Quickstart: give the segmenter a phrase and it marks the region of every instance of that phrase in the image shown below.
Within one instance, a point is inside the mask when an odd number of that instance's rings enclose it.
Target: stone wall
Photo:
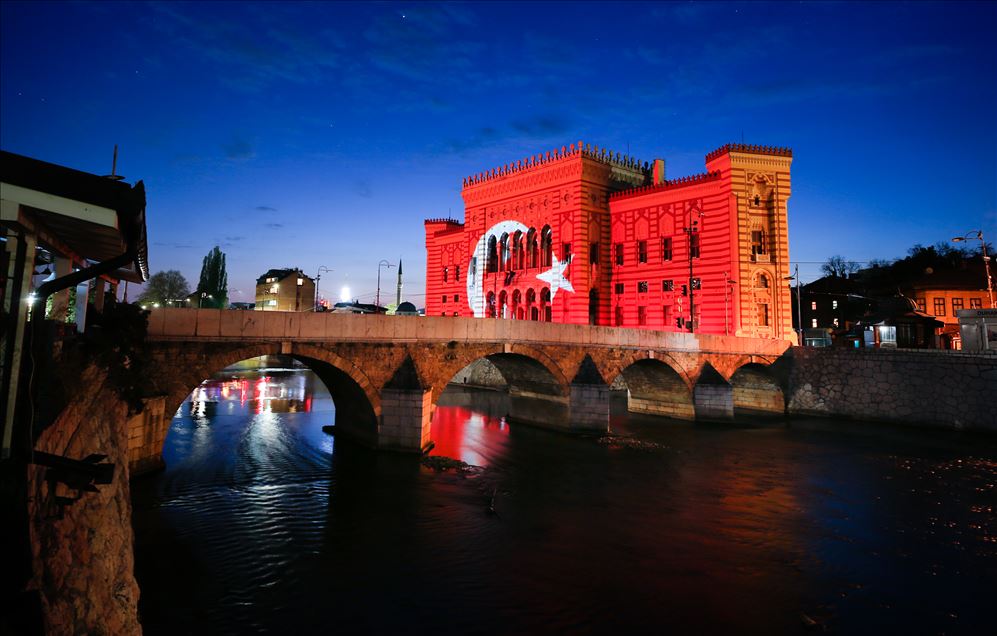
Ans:
[[[45,634],[141,634],[137,611],[139,591],[133,572],[133,539],[128,466],[127,407],[111,389],[104,386],[104,374],[90,367],[80,378],[76,394],[54,423],[43,431],[35,446],[37,450],[80,460],[91,454],[103,454],[115,467],[112,484],[98,485],[98,492],[79,493],[60,483],[51,483],[45,480],[46,469],[35,465],[28,468],[29,526],[32,548],[33,576],[28,589],[36,590],[41,599]],[[71,505],[59,504],[57,497],[78,497]]]
[[[794,347],[791,353],[787,410],[792,414],[835,415],[857,418],[964,429],[997,431],[997,354],[970,353],[930,350],[884,350]]]

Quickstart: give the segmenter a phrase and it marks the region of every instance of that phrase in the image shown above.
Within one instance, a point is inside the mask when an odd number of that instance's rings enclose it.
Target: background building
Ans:
[[[434,219],[425,221],[427,253],[427,315],[497,317],[670,330],[781,338],[793,338],[790,294],[781,281],[788,273],[787,202],[791,192],[790,169],[793,154],[787,149],[729,144],[706,156],[706,173],[667,181],[664,160],[646,163],[579,143],[479,174],[464,180],[465,221]]]
[[[256,292],[255,311],[313,311],[315,306],[315,280],[306,275],[299,269],[271,269],[257,279]]]

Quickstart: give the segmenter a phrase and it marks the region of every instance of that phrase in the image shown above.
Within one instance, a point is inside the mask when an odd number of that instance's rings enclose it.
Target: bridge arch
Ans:
[[[687,374],[678,370],[677,365],[673,366],[674,362],[650,357],[645,351],[642,355],[635,355],[631,363],[623,367],[613,382],[614,387],[625,386],[628,392],[628,408],[630,412],[665,416],[680,419],[695,419],[695,409],[691,383]]]
[[[542,350],[526,345],[497,344],[491,347],[465,348],[461,352],[451,351],[449,355],[444,355],[444,364],[440,366],[433,383],[438,396],[451,381],[460,384],[477,384],[476,380],[482,380],[481,385],[499,387],[502,382],[511,388],[531,383],[543,386],[545,393],[565,397],[569,391],[569,381],[558,363]]]
[[[763,363],[750,360],[737,367],[729,379],[733,392],[733,406],[735,410],[758,413],[781,414],[785,413],[785,399],[783,390],[778,380],[772,372],[770,361]]]

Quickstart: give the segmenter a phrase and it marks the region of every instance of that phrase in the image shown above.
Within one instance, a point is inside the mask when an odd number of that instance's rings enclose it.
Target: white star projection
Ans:
[[[537,279],[547,282],[550,286],[551,290],[551,303],[553,303],[556,293],[560,289],[565,289],[566,291],[574,293],[573,287],[570,281],[564,276],[564,272],[570,265],[573,255],[571,255],[564,261],[559,261],[557,257],[552,254],[552,266],[550,270],[536,275]]]

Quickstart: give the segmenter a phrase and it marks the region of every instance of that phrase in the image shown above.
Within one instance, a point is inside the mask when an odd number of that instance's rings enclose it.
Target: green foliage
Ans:
[[[219,247],[215,246],[204,259],[197,290],[200,295],[206,295],[200,302],[200,307],[226,308],[228,303],[227,277],[225,259],[225,254],[220,251]]]
[[[178,270],[159,271],[151,276],[137,302],[142,305],[150,305],[157,303],[163,306],[183,306],[183,301],[190,293],[189,286],[186,280]]]

